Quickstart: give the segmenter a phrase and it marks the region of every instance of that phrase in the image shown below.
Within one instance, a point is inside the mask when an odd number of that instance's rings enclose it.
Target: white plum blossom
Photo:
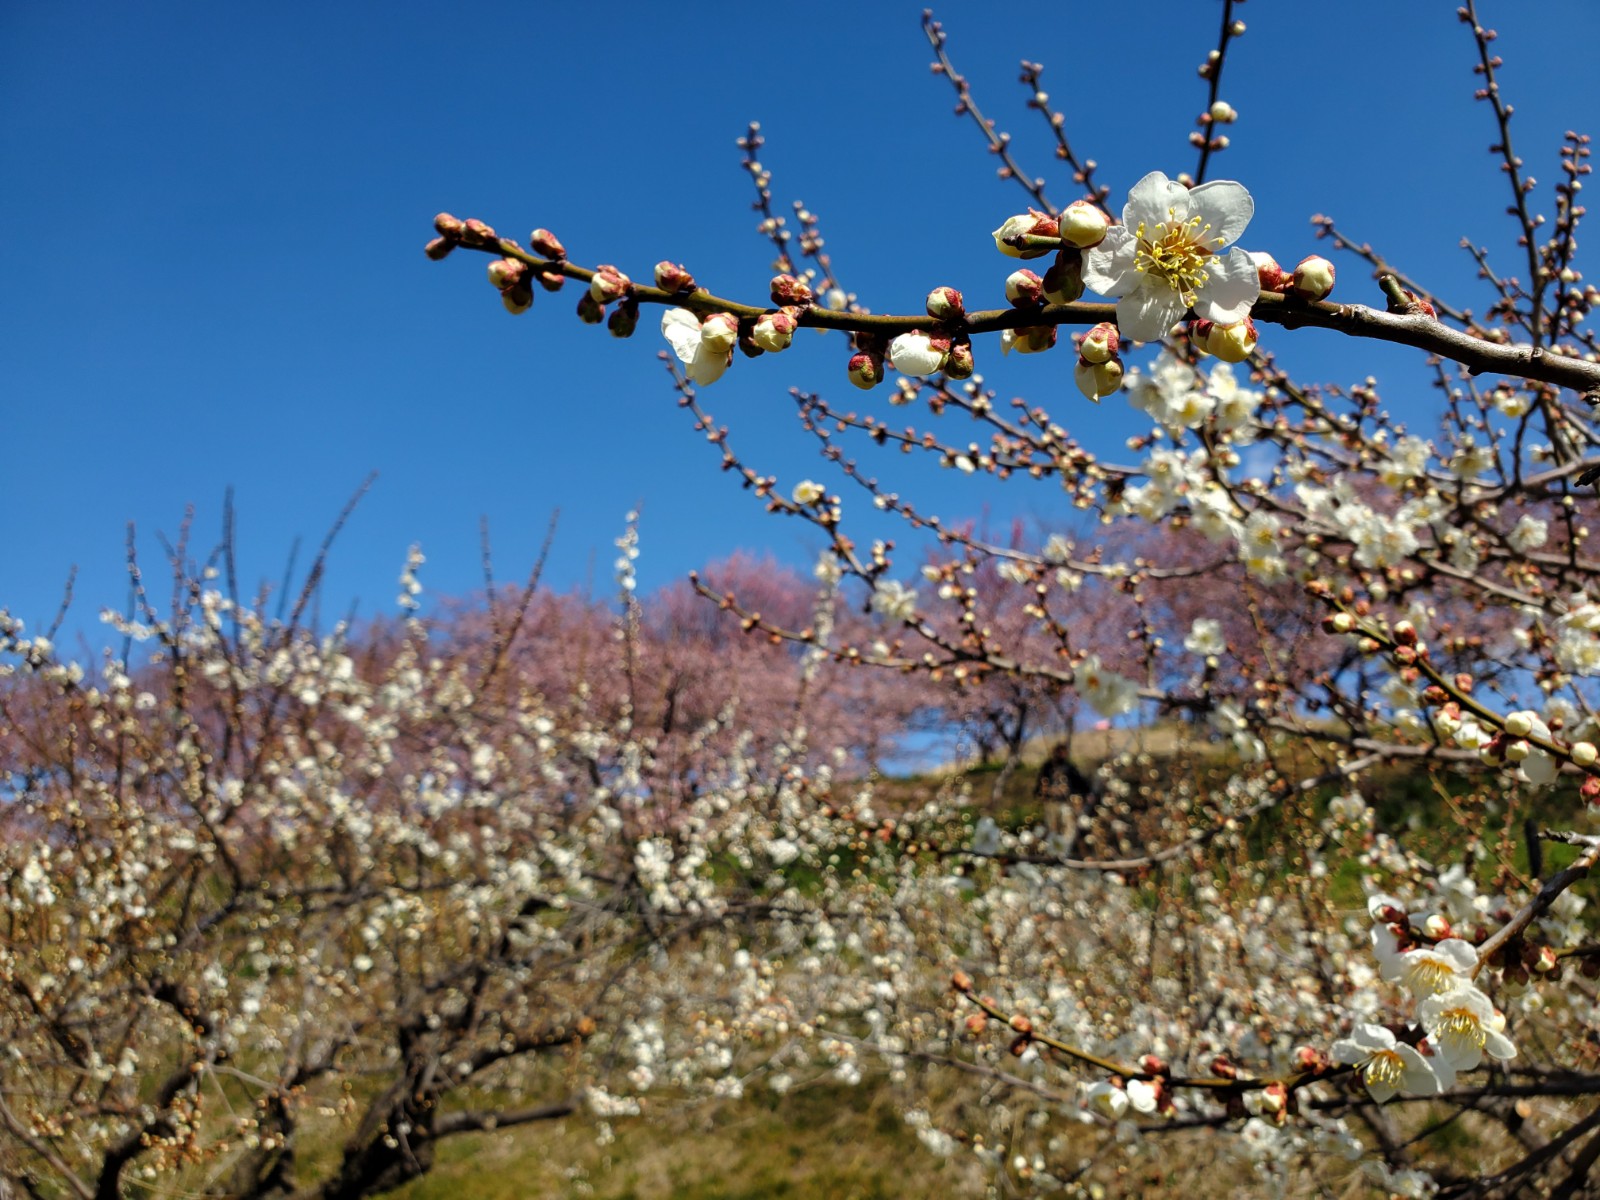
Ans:
[[[1382,1104],[1401,1091],[1415,1095],[1431,1094],[1439,1090],[1439,1080],[1424,1057],[1411,1046],[1398,1041],[1388,1028],[1374,1024],[1361,1024],[1356,1026],[1349,1038],[1336,1041],[1331,1048],[1333,1061],[1337,1064],[1355,1066],[1374,1101]]]
[[[889,345],[889,357],[895,368],[903,374],[914,376],[930,376],[941,370],[948,355],[947,348],[940,348],[929,335],[919,330],[913,330],[896,336]]]
[[[1521,554],[1544,546],[1548,539],[1548,523],[1543,520],[1524,513],[1506,537],[1511,548]]]
[[[873,610],[895,621],[912,621],[916,615],[916,591],[895,580],[879,581],[874,590],[871,602]]]
[[[1196,618],[1192,623],[1191,630],[1184,642],[1184,647],[1192,653],[1204,656],[1220,655],[1226,651],[1226,644],[1219,621],[1209,618]]]
[[[1237,181],[1212,181],[1190,189],[1155,170],[1138,181],[1130,191],[1121,226],[1111,226],[1101,244],[1084,254],[1084,284],[1103,295],[1117,298],[1117,323],[1123,335],[1138,341],[1157,341],[1191,307],[1202,318],[1225,326],[1243,320],[1260,294],[1257,270],[1247,251],[1226,248],[1243,233],[1253,214],[1253,199]]]
[[[1485,1055],[1501,1061],[1516,1057],[1517,1048],[1501,1031],[1504,1022],[1486,995],[1473,986],[1467,985],[1426,997],[1419,1006],[1419,1017],[1428,1034],[1429,1043],[1442,1063],[1438,1069],[1445,1087],[1453,1083],[1453,1073],[1473,1069],[1480,1065]]]
[[[708,336],[700,320],[694,313],[682,308],[671,308],[664,313],[661,324],[662,332],[678,359],[686,365],[685,373],[692,382],[704,386],[711,384],[721,377],[731,361],[731,348],[725,344],[718,330],[715,336]]]
[[[796,484],[791,494],[794,502],[798,505],[809,506],[821,500],[825,495],[825,489],[819,484],[814,481],[807,479]]]
[[[1114,1122],[1121,1119],[1129,1107],[1129,1096],[1124,1090],[1108,1082],[1100,1081],[1090,1086],[1085,1094],[1085,1101],[1089,1109]]]
[[[1572,598],[1565,613],[1560,616],[1555,623],[1556,639],[1554,653],[1557,663],[1563,670],[1576,675],[1600,675],[1600,604],[1592,603],[1585,594],[1579,593]]]
[[[1380,951],[1381,974],[1386,981],[1402,983],[1418,1000],[1468,985],[1477,963],[1477,953],[1471,944],[1460,938],[1448,938],[1430,947],[1418,947],[1386,959]]]
[[[1075,683],[1081,695],[1101,716],[1112,717],[1131,711],[1138,703],[1138,686],[1135,682],[1105,669],[1096,655],[1089,655],[1075,670]]]

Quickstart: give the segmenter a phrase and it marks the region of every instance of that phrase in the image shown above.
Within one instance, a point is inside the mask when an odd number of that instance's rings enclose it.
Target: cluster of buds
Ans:
[[[500,293],[504,307],[512,314],[520,314],[531,308],[534,299],[529,269],[525,263],[515,259],[503,258],[491,261],[488,268],[488,280]]]
[[[1098,403],[1101,399],[1116,392],[1121,386],[1124,374],[1123,364],[1119,356],[1120,336],[1117,326],[1109,322],[1102,322],[1088,330],[1078,341],[1078,359],[1074,375],[1077,386],[1086,397]]]
[[[1104,210],[1088,200],[1072,202],[1057,218],[1034,210],[1008,218],[993,234],[998,250],[1009,257],[1028,259],[1041,258],[1055,250],[1055,263],[1040,277],[1032,272],[1015,272],[1007,281],[1007,299],[1017,306],[1037,306],[1044,303],[1064,304],[1076,301],[1083,295],[1083,252],[1102,243],[1111,222]]]
[[[532,265],[510,255],[493,261],[488,268],[488,279],[500,294],[505,308],[514,315],[525,312],[533,305],[533,285],[536,281],[548,291],[560,290],[566,280],[562,267],[565,260],[565,250],[560,241],[547,230],[535,229],[529,239],[533,251],[551,261],[543,264]],[[425,254],[434,261],[443,260],[458,246],[480,249],[505,250],[507,246],[520,250],[515,243],[502,242],[495,230],[484,222],[476,219],[461,220],[448,213],[440,213],[433,219],[437,236],[425,245]]]
[[[1257,268],[1259,286],[1262,291],[1291,295],[1307,301],[1319,301],[1325,299],[1333,290],[1335,279],[1335,267],[1329,260],[1319,255],[1309,255],[1302,259],[1292,272],[1284,270],[1271,255],[1263,252],[1252,252],[1251,257]]]

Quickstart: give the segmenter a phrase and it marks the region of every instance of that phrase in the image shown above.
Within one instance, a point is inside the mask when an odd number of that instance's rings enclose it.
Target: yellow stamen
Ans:
[[[1368,1085],[1381,1084],[1397,1086],[1403,1077],[1405,1066],[1404,1061],[1398,1053],[1392,1050],[1382,1050],[1375,1053],[1363,1069],[1363,1078]]]
[[[1441,1043],[1448,1040],[1454,1043],[1473,1045],[1481,1050],[1486,1042],[1487,1035],[1477,1015],[1466,1007],[1445,1011],[1438,1026],[1437,1035]]]
[[[1174,209],[1169,209],[1169,221],[1157,223],[1151,231],[1142,221],[1136,231],[1137,247],[1134,265],[1136,270],[1150,274],[1168,283],[1187,307],[1196,302],[1196,292],[1210,280],[1205,264],[1215,251],[1206,243],[1214,243],[1217,250],[1223,246],[1224,239],[1208,237],[1212,227],[1198,215],[1179,222]]]
[[[1418,957],[1407,969],[1407,981],[1415,990],[1429,994],[1434,994],[1445,991],[1453,986],[1458,978],[1451,965],[1434,958],[1422,958]]]

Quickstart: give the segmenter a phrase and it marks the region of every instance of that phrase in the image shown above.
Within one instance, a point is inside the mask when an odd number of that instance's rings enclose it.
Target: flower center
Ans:
[[[1415,989],[1429,993],[1439,993],[1452,987],[1456,979],[1455,971],[1449,964],[1436,958],[1421,957],[1415,960],[1408,969],[1409,982]]]
[[[1363,1070],[1363,1077],[1369,1085],[1374,1083],[1396,1085],[1402,1080],[1405,1067],[1404,1062],[1399,1054],[1392,1050],[1380,1050],[1373,1055]]]
[[[1448,1040],[1458,1048],[1473,1046],[1480,1049],[1485,1045],[1487,1036],[1476,1014],[1468,1009],[1454,1009],[1444,1013],[1438,1027],[1438,1034],[1441,1042]]]
[[[1197,291],[1210,279],[1205,264],[1214,252],[1204,242],[1215,241],[1218,248],[1224,243],[1221,238],[1207,238],[1212,227],[1197,216],[1179,222],[1173,209],[1169,209],[1169,221],[1155,224],[1153,229],[1141,222],[1136,232],[1137,244],[1134,269],[1160,278],[1171,286],[1186,306],[1194,306]]]

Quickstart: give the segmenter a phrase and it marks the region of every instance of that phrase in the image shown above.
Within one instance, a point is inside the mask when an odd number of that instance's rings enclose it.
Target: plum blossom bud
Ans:
[[[631,337],[637,326],[639,315],[639,303],[630,297],[617,306],[608,320],[608,330],[614,337],[623,338]]]
[[[436,232],[446,239],[459,240],[463,232],[463,222],[446,212],[442,212],[436,215],[433,222]]]
[[[1043,352],[1054,347],[1058,337],[1058,327],[1053,325],[1023,327],[1013,330],[1009,347],[1022,354]]]
[[[1055,264],[1045,272],[1042,282],[1045,297],[1050,303],[1059,304],[1072,303],[1081,297],[1085,289],[1083,278],[1083,259],[1081,251],[1075,248],[1065,248],[1058,253]]]
[[[780,307],[791,306],[810,306],[814,301],[814,294],[809,286],[792,275],[786,273],[775,276],[771,282],[770,293],[773,304]]]
[[[565,285],[566,277],[561,271],[554,269],[541,269],[535,271],[535,276],[541,287],[550,292],[559,291]]]
[[[928,295],[926,302],[926,310],[929,316],[938,321],[960,321],[965,315],[963,296],[959,290],[945,285],[933,289]]]
[[[1503,748],[1503,754],[1505,759],[1510,762],[1521,762],[1529,758],[1533,750],[1532,746],[1528,741],[1521,739],[1515,739],[1507,742]]]
[[[501,290],[502,302],[507,311],[515,315],[525,312],[532,307],[534,298],[531,286],[525,282],[520,282]]]
[[[1518,711],[1508,715],[1505,720],[1505,728],[1507,733],[1516,738],[1525,737],[1533,731],[1535,715],[1529,711]]]
[[[1051,252],[1051,248],[1024,248],[1014,243],[1025,237],[1059,237],[1060,231],[1056,219],[1046,214],[1030,208],[1029,212],[1008,218],[993,234],[997,249],[1008,257],[1027,259],[1041,257]]]
[[[972,991],[973,982],[969,974],[962,970],[956,970],[951,977],[952,990],[963,993]]]
[[[1219,100],[1210,105],[1209,116],[1214,123],[1227,124],[1234,122],[1237,118],[1237,112],[1229,103]]]
[[[1318,1073],[1325,1071],[1330,1067],[1331,1061],[1325,1053],[1314,1047],[1303,1045],[1295,1049],[1293,1057],[1297,1070]]]
[[[694,291],[695,282],[691,273],[683,265],[664,260],[655,265],[654,274],[656,286],[667,292],[676,294]]]
[[[443,236],[429,240],[425,246],[425,253],[428,258],[434,261],[440,261],[449,255],[456,245],[455,240]]]
[[[1600,754],[1594,744],[1587,741],[1580,741],[1573,744],[1570,749],[1571,758],[1575,765],[1586,768],[1594,764]]]
[[[547,229],[535,228],[530,235],[529,245],[534,252],[546,258],[554,260],[565,260],[566,251],[561,241]]]
[[[632,281],[614,266],[601,265],[595,272],[590,282],[590,293],[598,303],[605,304],[621,299],[631,291]]]
[[[487,271],[489,282],[498,289],[503,290],[522,282],[527,270],[526,265],[514,259],[494,259],[489,265]]]
[[[1257,269],[1259,287],[1263,291],[1282,293],[1289,285],[1290,277],[1270,254],[1263,252],[1248,252]]]
[[[462,223],[460,237],[463,244],[469,246],[480,246],[488,244],[497,240],[497,236],[493,228],[478,219],[469,219]]]
[[[820,484],[808,479],[796,484],[792,492],[793,501],[802,507],[813,505],[825,497],[825,490]]]
[[[881,354],[862,350],[852,356],[848,365],[848,375],[851,382],[860,389],[869,390],[881,382],[883,378],[883,358]]]
[[[596,300],[590,291],[586,291],[580,296],[577,307],[577,314],[580,320],[588,324],[600,324],[605,318],[605,307]]]
[[[1297,266],[1292,276],[1290,285],[1293,291],[1302,298],[1311,301],[1320,301],[1330,294],[1333,289],[1335,278],[1335,267],[1329,260],[1316,254],[1303,259]]]
[[[896,370],[910,376],[929,376],[937,373],[943,367],[949,348],[948,340],[931,337],[922,331],[915,330],[895,336],[889,347],[889,356]]]
[[[1124,371],[1120,359],[1113,357],[1101,363],[1093,363],[1080,358],[1074,373],[1075,382],[1082,393],[1091,400],[1097,403],[1106,396],[1113,394],[1121,388]]]
[[[1120,334],[1118,328],[1112,322],[1102,322],[1089,329],[1083,336],[1078,348],[1080,357],[1091,364],[1105,363],[1117,355],[1120,347]]]
[[[970,339],[962,338],[953,342],[944,366],[945,373],[951,380],[963,380],[971,378],[975,371],[975,363]]]
[[[764,313],[755,323],[750,337],[755,345],[766,351],[779,352],[788,348],[792,342],[794,333],[798,326],[798,309],[781,309],[775,312]]]
[[[1224,362],[1237,363],[1245,361],[1257,345],[1257,331],[1253,319],[1248,317],[1231,325],[1221,326],[1209,322],[1197,321],[1196,325],[1206,325],[1200,346]],[[1191,341],[1195,335],[1195,330],[1191,329]]]
[[[1078,200],[1069,205],[1059,217],[1059,235],[1066,242],[1079,249],[1088,249],[1098,245],[1103,241],[1111,220],[1101,208],[1085,200]]]
[[[1005,292],[1008,302],[1015,306],[1031,308],[1043,306],[1044,300],[1042,281],[1036,273],[1027,269],[1019,269],[1008,276],[1005,282]]]
[[[738,323],[736,318],[727,313],[714,313],[704,319],[702,326],[702,342],[708,352],[726,353],[732,350],[738,341]]]

